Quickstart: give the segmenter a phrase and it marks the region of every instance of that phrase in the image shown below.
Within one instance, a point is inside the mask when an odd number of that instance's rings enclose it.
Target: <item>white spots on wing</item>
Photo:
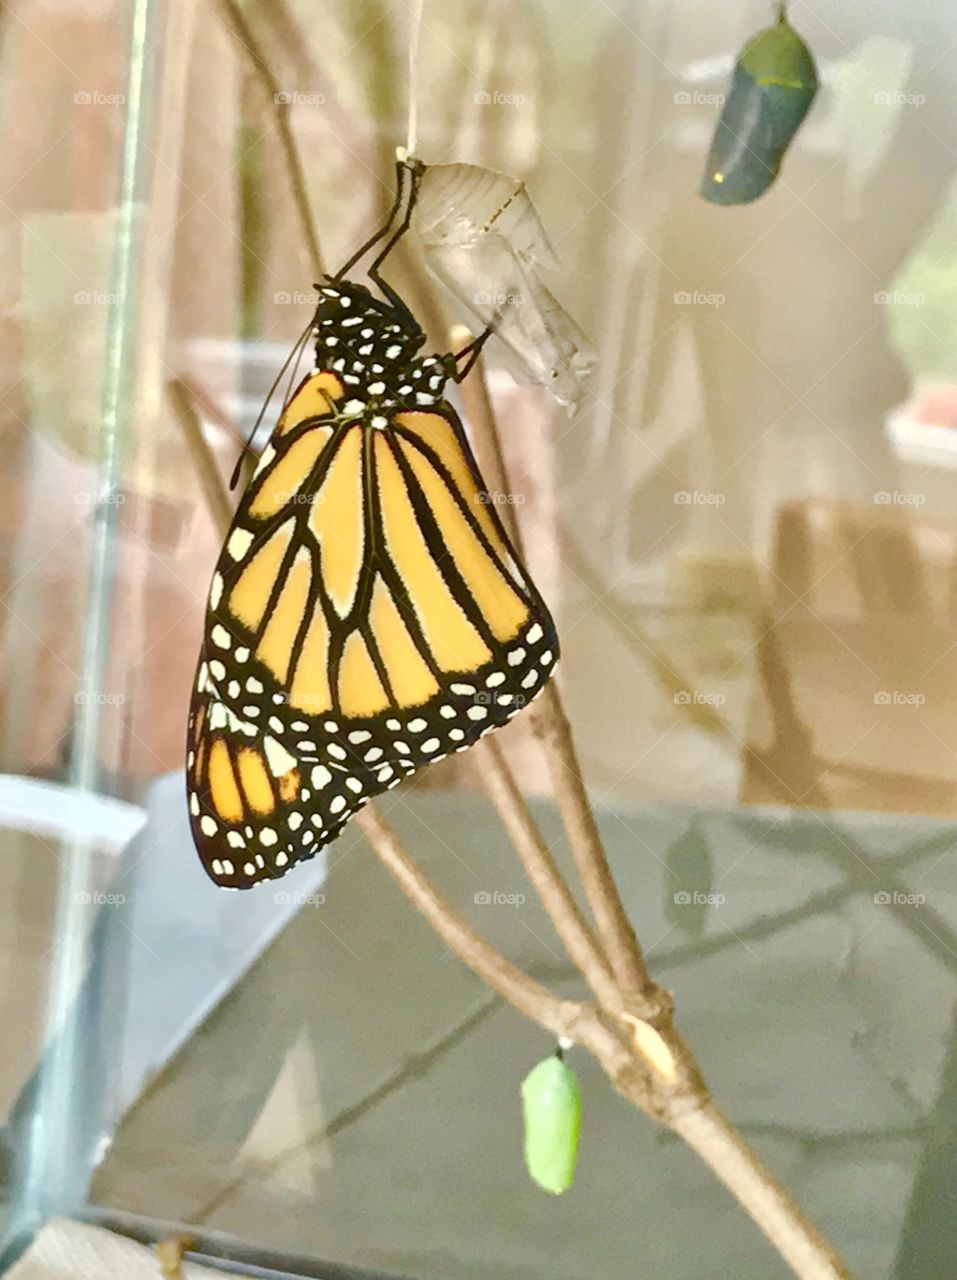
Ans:
[[[468,709],[466,713],[468,718],[474,721],[480,721],[486,718],[488,713],[486,708],[482,706],[473,706]]]
[[[325,788],[332,780],[332,775],[329,769],[324,765],[316,765],[311,772],[311,780],[313,787],[319,790]]]
[[[541,627],[538,623],[535,623],[529,630],[526,637],[527,642],[531,644],[538,643],[543,637],[543,631]]]
[[[339,795],[332,799],[329,806],[330,813],[334,814],[338,814],[346,808],[347,802],[345,796]]]
[[[270,847],[274,845],[278,842],[278,836],[274,828],[264,827],[260,834],[260,839],[263,846]]]
[[[280,734],[284,732],[284,726],[283,721],[278,717],[274,715],[269,717],[268,724],[275,732]]]
[[[305,721],[293,721],[291,727],[295,732],[307,732],[310,726]]]
[[[494,688],[499,686],[505,682],[506,677],[504,673],[499,671],[491,673],[486,679],[486,687],[490,688]]]
[[[362,783],[358,778],[352,777],[347,777],[345,780],[345,786],[350,790],[357,794],[361,793],[363,789]]]
[[[223,680],[226,676],[226,667],[220,660],[212,660],[209,664],[209,671],[216,680]]]
[[[428,722],[423,718],[419,717],[409,721],[407,727],[408,731],[415,733],[423,732],[428,726]]]
[[[388,765],[384,765],[376,772],[376,777],[379,782],[388,782],[394,775],[394,771],[392,767]]]
[[[399,731],[402,727],[401,722],[394,718],[386,720],[386,728],[392,731]]]
[[[248,677],[245,683],[246,690],[252,694],[259,694],[264,691],[264,687],[261,681],[255,677]]]
[[[385,349],[385,357],[391,360],[396,359],[401,353],[402,349],[400,345],[395,344]]]
[[[363,730],[357,730],[349,733],[348,738],[349,742],[358,745],[370,740],[372,736],[370,732]]]
[[[254,477],[260,475],[270,464],[276,455],[276,450],[271,444],[267,444],[260,455],[253,473]]]
[[[377,747],[373,747],[366,752],[363,757],[364,761],[368,763],[373,763],[381,758],[383,754],[382,748]]]
[[[209,837],[214,836],[218,829],[218,825],[213,818],[205,814],[200,820],[200,829],[203,834]]]
[[[227,695],[232,698],[237,698],[240,693],[240,683],[236,680],[231,680],[227,686]]]
[[[211,867],[215,875],[223,875],[223,866],[221,861],[217,858],[212,861]]]
[[[256,869],[253,862],[246,862],[243,867],[243,872],[248,876],[254,875]]]
[[[509,666],[519,666],[526,656],[526,648],[519,646],[508,653],[507,658]]]
[[[324,722],[324,727],[327,732],[332,733],[338,732],[338,723],[332,720],[328,720]]]
[[[294,832],[300,828],[303,822],[303,815],[298,812],[294,812],[289,815],[287,823],[290,830]]]
[[[319,750],[318,749],[317,745],[314,741],[307,739],[302,739],[297,744],[300,750],[309,753],[313,753]]]
[[[554,654],[551,650],[547,650],[540,656],[540,665],[547,666],[553,661]]]
[[[284,851],[280,851],[275,858],[275,865],[278,867],[284,867],[288,862],[288,854]]]
[[[449,690],[454,694],[461,696],[472,696],[476,691],[475,686],[465,683],[452,683]]]
[[[420,748],[422,752],[430,754],[438,750],[441,744],[439,739],[436,737],[432,737],[424,741],[423,741]]]
[[[218,624],[213,627],[210,634],[212,642],[218,647],[224,649],[230,648],[232,641],[230,634],[222,625]]]
[[[218,606],[221,600],[224,586],[222,575],[218,572],[213,575],[209,598],[209,605],[211,609],[215,610]]]
[[[373,383],[369,384],[368,389],[369,393],[373,395],[381,395],[386,391],[385,383],[381,381],[378,381]]]
[[[255,704],[247,704],[242,707],[243,714],[252,717],[258,717],[261,713],[261,707]]]
[[[246,843],[243,835],[238,832],[231,831],[226,834],[227,843],[233,848],[244,848]]]
[[[249,649],[245,647],[240,647],[235,650],[234,657],[238,663],[244,663],[248,660],[250,653]]]
[[[246,555],[253,542],[253,532],[242,528],[235,528],[231,534],[226,545],[227,553],[235,560],[240,560]]]
[[[281,777],[293,770],[297,764],[296,758],[279,742],[267,734],[264,739],[264,751],[269,769],[274,777]]]
[[[373,428],[380,429],[384,429],[389,426],[389,422],[388,418],[382,415],[375,415],[370,419],[370,424]]]
[[[403,740],[396,739],[393,743],[395,750],[402,754],[409,754],[411,750],[410,746]]]
[[[191,814],[195,817],[199,815],[200,807],[198,797],[195,792],[191,792],[189,799],[189,806]]]
[[[224,727],[227,722],[226,708],[221,702],[213,702],[210,707],[209,716],[209,725],[210,729],[218,729]]]
[[[335,759],[341,761],[346,759],[348,753],[338,743],[330,743],[327,748],[328,754]]]

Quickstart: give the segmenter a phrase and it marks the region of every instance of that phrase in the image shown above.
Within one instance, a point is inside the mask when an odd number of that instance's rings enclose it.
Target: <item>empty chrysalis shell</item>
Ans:
[[[581,1114],[581,1100],[578,1078],[556,1053],[541,1062],[528,1073],[521,1086],[524,1122],[525,1161],[530,1176],[538,1185],[551,1194],[561,1194],[572,1185],[578,1152]]]
[[[747,203],[758,198],[776,180],[785,154],[813,102],[819,84],[812,54],[782,13],[776,24],[758,33],[741,51],[735,66],[732,82],[711,145],[699,194],[712,203],[728,205]]]
[[[561,404],[573,409],[583,396],[583,382],[595,360],[580,329],[541,281],[539,269],[557,270],[559,264],[523,182],[506,175],[467,163],[425,166],[420,182],[414,217],[429,271],[447,287],[483,327],[491,326],[507,350],[509,368],[518,381],[545,386]]]

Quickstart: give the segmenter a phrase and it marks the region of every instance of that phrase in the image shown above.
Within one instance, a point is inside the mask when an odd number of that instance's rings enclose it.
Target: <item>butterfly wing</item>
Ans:
[[[331,416],[343,388],[331,372],[306,378],[281,419],[239,507],[214,577],[189,729],[188,788],[193,833],[205,868],[218,884],[241,888],[278,876],[331,841],[361,805],[424,765],[467,746],[517,713],[542,687],[557,660],[558,646],[552,619],[516,556],[487,495],[461,424],[446,401],[427,411],[396,413],[381,429]]]

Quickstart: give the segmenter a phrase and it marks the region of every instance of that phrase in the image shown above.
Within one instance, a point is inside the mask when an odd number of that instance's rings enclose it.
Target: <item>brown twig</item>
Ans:
[[[232,519],[232,503],[216,458],[204,435],[200,416],[197,409],[198,397],[191,384],[184,379],[176,378],[167,382],[167,390],[181,426],[210,513],[220,533],[225,537]]]
[[[607,962],[533,819],[526,802],[496,741],[488,737],[473,751],[473,760],[487,794],[495,806],[530,881],[537,892],[571,960],[578,966],[603,1008],[617,1015],[624,1011],[622,997]]]
[[[277,125],[293,198],[315,279],[319,280],[325,272],[317,233],[310,206],[304,173],[289,118],[289,104],[269,65],[238,0],[216,0],[227,26],[250,61],[275,109]]]
[[[851,1274],[839,1256],[804,1215],[797,1204],[771,1177],[737,1131],[711,1102],[703,1106],[685,1111],[673,1121],[672,1128],[712,1170],[734,1195],[796,1274],[816,1280],[851,1280]]]
[[[402,890],[450,948],[491,987],[527,1017],[557,1036],[571,1035],[574,1022],[581,1016],[584,1006],[560,999],[509,961],[489,944],[457,913],[406,851],[395,833],[374,806],[368,805],[356,815],[355,821],[380,859],[396,880]]]
[[[532,706],[533,728],[543,745],[551,774],[553,790],[586,897],[595,920],[599,938],[620,987],[635,1012],[655,1018],[669,1003],[647,971],[638,941],[626,913],[611,872],[586,791],[571,732],[556,683],[553,679]],[[479,359],[469,378],[462,385],[463,402],[474,433],[484,476],[494,492],[509,493],[510,488],[501,440],[484,377],[483,361]],[[503,506],[506,520],[518,554],[524,559],[521,535],[507,503]],[[460,345],[468,330],[455,329],[453,345]]]

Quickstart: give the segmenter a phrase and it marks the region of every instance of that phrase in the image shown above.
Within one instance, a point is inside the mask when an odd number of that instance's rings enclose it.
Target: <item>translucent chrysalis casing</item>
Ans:
[[[532,1179],[548,1193],[559,1195],[572,1185],[578,1152],[581,1115],[581,1098],[578,1079],[558,1053],[541,1062],[528,1073],[521,1086],[523,1106],[525,1154],[526,1166]]]
[[[728,97],[725,102],[712,141],[700,190],[702,197],[712,203],[731,205],[751,202],[763,194],[777,178],[785,154],[813,102],[819,84],[812,54],[782,13],[777,23],[755,35],[738,56]]]

